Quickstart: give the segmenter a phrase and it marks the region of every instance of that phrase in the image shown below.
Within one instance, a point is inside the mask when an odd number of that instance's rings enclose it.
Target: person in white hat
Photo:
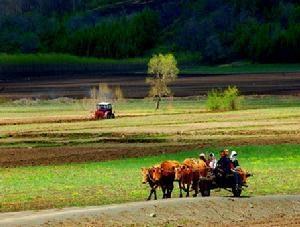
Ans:
[[[237,169],[235,168],[239,167],[239,163],[237,159],[237,155],[238,155],[236,151],[232,151],[230,155],[230,159],[232,163],[234,168]]]
[[[202,160],[206,163],[207,163],[206,157],[204,153],[200,153],[202,154],[199,154],[199,159]]]
[[[237,159],[238,154],[237,153],[236,151],[232,151],[230,157],[231,162],[233,166],[232,172],[233,171],[236,178],[239,178],[236,180],[241,181],[242,185],[247,186],[246,181],[246,177],[247,179],[246,175],[247,173],[241,168]]]
[[[209,156],[208,160],[208,164],[211,169],[215,169],[217,165],[217,161],[215,157],[214,153],[210,153]]]

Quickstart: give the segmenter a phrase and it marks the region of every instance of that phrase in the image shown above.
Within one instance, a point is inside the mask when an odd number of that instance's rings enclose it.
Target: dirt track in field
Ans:
[[[93,113],[92,113],[81,116],[83,115],[78,115],[58,116],[40,116],[37,118],[33,118],[31,117],[18,119],[12,118],[14,119],[10,119],[4,118],[6,119],[0,119],[0,126],[5,125],[22,125],[26,124],[43,123],[63,123],[78,122],[91,121],[95,121],[95,119]],[[139,114],[118,114],[117,116],[118,118],[129,117],[152,116],[150,115],[152,114],[141,113]]]
[[[42,98],[52,98],[65,96],[72,97],[89,97],[91,87],[96,86],[100,83],[106,83],[111,86],[120,85],[126,98],[141,98],[146,97],[149,89],[145,82],[145,74],[138,74],[136,75],[86,75],[87,76],[77,75],[63,76],[59,78],[56,77],[28,78],[24,81],[20,81],[6,80],[1,82],[1,87],[0,97],[19,98],[29,97]],[[230,85],[235,85],[241,90],[243,94],[300,94],[300,73],[270,73],[268,74],[245,74],[223,75],[181,75],[177,81],[171,85],[172,92],[179,97],[201,95],[206,94],[210,89],[221,87],[226,87]]]
[[[257,145],[280,144],[299,144],[299,136],[276,136],[275,134],[273,138],[265,137],[242,138],[229,140],[225,139],[213,141],[214,140],[200,140],[195,143],[178,143],[174,142],[170,143],[120,143],[98,144],[91,145],[84,147],[73,147],[67,146],[63,147],[41,148],[0,148],[0,167],[34,166],[39,165],[49,165],[69,163],[76,163],[91,162],[115,160],[125,158],[131,158],[163,154],[166,153],[175,153],[180,151],[196,149],[208,147],[224,146]]]
[[[262,196],[246,198],[217,197],[203,198],[188,198],[161,200],[146,202],[137,202],[118,205],[111,205],[99,207],[75,208],[71,208],[31,212],[31,211],[12,213],[6,213],[0,214],[0,226],[68,226],[221,226],[300,226],[300,195],[288,196],[277,196]]]
[[[27,166],[36,165],[49,165],[54,164],[75,163],[90,162],[114,160],[125,158],[157,155],[168,152],[169,153],[174,153],[184,149],[192,148],[194,145],[180,145],[146,144],[120,144],[104,145],[104,144],[97,147],[65,147],[43,148],[16,148],[0,149],[0,166],[5,167]]]

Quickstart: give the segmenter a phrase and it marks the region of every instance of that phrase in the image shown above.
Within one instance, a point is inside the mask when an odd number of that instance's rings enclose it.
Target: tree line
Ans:
[[[300,2],[295,0],[190,0],[164,1],[159,8],[148,9],[146,4],[144,10],[128,14],[122,12],[121,7],[118,12],[111,12],[110,16],[92,13],[88,9],[103,5],[116,3],[114,0],[54,0],[50,1],[40,0],[0,0],[0,52],[11,53],[25,53],[50,52],[67,53],[82,56],[89,56],[119,58],[124,58],[141,56],[159,49],[166,50],[166,52],[190,52],[202,57],[197,61],[211,64],[245,60],[262,63],[271,62],[299,62],[300,56]]]
[[[300,50],[300,43],[296,41],[300,39],[299,27],[300,19],[300,1],[290,0],[209,0],[205,1],[194,1],[193,6],[186,16],[181,29],[178,29],[175,39],[175,43],[183,49],[193,51],[199,51],[202,55],[203,61],[210,63],[220,63],[246,59],[256,62],[299,62]]]
[[[106,57],[113,58],[125,58],[138,56],[143,54],[145,50],[153,48],[158,37],[159,24],[158,17],[154,11],[149,10],[145,10],[129,17],[125,16],[113,18],[107,18],[95,23],[88,20],[86,21],[76,20],[76,17],[71,20],[64,20],[58,17],[54,17],[43,20],[43,17],[37,14],[33,14],[28,17],[22,17],[10,16],[0,22],[3,28],[0,32],[0,52],[11,53],[34,53],[38,52],[49,53],[55,52],[72,54],[82,56]]]

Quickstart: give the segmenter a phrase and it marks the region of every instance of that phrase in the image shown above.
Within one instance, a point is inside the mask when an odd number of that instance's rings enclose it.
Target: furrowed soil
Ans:
[[[85,226],[300,226],[300,195],[289,196],[281,195],[275,196],[241,197],[243,198],[221,197],[199,198],[188,198],[161,200],[146,202],[137,202],[118,205],[112,205],[99,207],[73,208],[39,211],[31,211],[12,213],[6,213],[0,214],[0,226]]]
[[[74,117],[60,116],[49,107],[50,116],[41,116],[36,112],[28,112],[20,106],[9,108],[7,113],[2,113],[3,118],[0,122],[0,167],[7,167],[60,164],[67,163],[115,160],[125,158],[148,156],[213,147],[251,145],[286,144],[300,144],[300,107],[275,107],[224,112],[208,112],[195,105],[189,113],[190,104],[179,101],[173,103],[180,106],[173,110],[158,112],[138,112],[132,116],[117,115],[116,119],[95,121],[85,119],[84,111],[74,111]],[[26,122],[23,118],[20,114],[26,114]],[[140,101],[136,106],[143,105]],[[128,108],[122,112],[126,114]]]
[[[70,97],[76,97],[80,98],[89,96],[91,87],[96,86],[100,83],[106,83],[112,87],[120,85],[123,92],[126,98],[143,98],[147,96],[149,88],[145,81],[146,74],[137,74],[113,75],[65,75],[57,77],[53,76],[33,77],[27,76],[21,80],[16,81],[10,78],[1,81],[0,90],[0,97],[15,98],[52,98],[65,96]],[[192,96],[205,94],[213,88],[223,88],[232,85],[236,85],[243,94],[300,94],[300,73],[267,73],[265,74],[243,74],[221,75],[204,75],[196,74],[180,75],[177,81],[172,83],[170,87],[175,96],[180,97]]]
[[[229,139],[222,139],[217,141],[201,140],[194,143],[134,143],[130,144],[126,143],[116,143],[104,144],[82,147],[83,146],[75,147],[70,147],[66,146],[62,147],[32,148],[33,147],[21,148],[0,148],[0,167],[36,166],[39,165],[50,165],[70,163],[76,163],[93,162],[115,160],[126,158],[132,158],[156,155],[171,153],[176,153],[185,150],[190,150],[208,147],[229,146],[254,145],[288,144],[299,144],[299,135],[296,136],[274,136],[273,138],[263,137]]]
[[[124,158],[129,158],[162,154],[165,153],[175,153],[184,149],[193,148],[193,145],[178,145],[164,144],[166,145],[158,144],[132,144],[134,145],[126,144],[120,144],[118,145],[105,145],[97,147],[66,147],[44,148],[18,148],[0,149],[0,166],[3,167],[31,166],[38,165],[46,165],[70,163],[92,162],[101,161],[116,160]]]

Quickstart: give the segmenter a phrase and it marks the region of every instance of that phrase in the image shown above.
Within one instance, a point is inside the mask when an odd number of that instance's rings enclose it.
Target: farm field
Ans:
[[[30,105],[9,103],[1,105],[0,136],[0,165],[5,166],[34,165],[71,162],[102,161],[127,157],[137,157],[168,152],[173,152],[211,146],[265,144],[298,143],[300,132],[300,102],[298,97],[288,96],[278,97],[274,96],[258,97],[245,97],[243,110],[227,112],[208,112],[205,107],[203,98],[176,99],[172,101],[168,100],[162,101],[162,110],[154,111],[154,103],[150,100],[130,100],[115,104],[116,119],[110,120],[96,121],[91,119],[91,103],[83,105],[81,100],[67,103],[60,103],[53,101],[41,101]]]
[[[288,0],[265,1],[155,0],[81,0],[62,1],[31,0],[0,0],[0,227],[31,226],[178,226],[300,226],[300,41],[300,1]]]
[[[153,165],[167,159],[182,161],[188,157],[197,157],[201,150],[194,150],[192,151],[185,151],[174,154],[165,154],[156,156],[126,159],[106,162],[99,162],[79,164],[69,164],[46,166],[7,168],[0,169],[1,173],[1,184],[0,188],[3,194],[0,198],[0,211],[10,211],[77,206],[97,205],[145,200],[148,194],[148,186],[141,184],[140,168]],[[240,162],[244,168],[253,173],[255,176],[249,179],[249,187],[243,194],[251,196],[275,194],[299,194],[300,174],[300,152],[299,154],[300,145],[279,145],[257,146],[252,145],[250,146],[233,146],[229,148],[239,151]],[[230,195],[230,193],[225,191],[213,192],[213,195]],[[218,153],[219,148],[208,148],[204,151]],[[173,196],[177,198],[179,194],[175,183],[175,189]],[[158,196],[161,197],[160,191]]]
[[[205,97],[197,97],[166,99],[161,104],[162,109],[155,111],[153,101],[145,99],[129,100],[115,103],[116,119],[94,121],[91,117],[92,103],[85,100],[62,99],[54,100],[20,100],[13,102],[5,102],[1,103],[0,122],[0,164],[1,180],[0,212],[75,206],[100,205],[144,200],[147,196],[148,191],[146,186],[141,184],[140,168],[150,166],[166,159],[175,159],[180,161],[188,157],[197,157],[200,152],[216,152],[225,147],[237,150],[243,167],[253,173],[254,177],[249,180],[250,187],[243,193],[250,196],[274,194],[299,194],[300,169],[298,164],[300,160],[300,102],[298,96],[246,96],[241,110],[225,112],[210,112],[205,109]],[[226,191],[216,192],[212,195],[229,195]],[[175,198],[178,194],[177,188],[174,193]]]
[[[113,88],[120,85],[125,98],[143,98],[148,96],[149,87],[145,80],[147,75],[143,72],[133,73],[125,73],[107,72],[103,73],[97,72],[85,72],[82,74],[74,72],[67,72],[62,75],[56,73],[36,72],[38,76],[32,76],[32,71],[29,66],[29,73],[22,75],[23,71],[20,73],[15,71],[12,75],[16,74],[21,78],[13,79],[10,77],[3,79],[0,86],[0,97],[5,98],[19,99],[24,98],[36,98],[51,99],[61,97],[85,98],[89,97],[91,88],[99,86],[99,83],[104,83]],[[283,72],[267,73],[239,73],[227,74],[226,72],[218,74],[212,74],[199,70],[198,72],[194,71],[187,74],[180,74],[177,80],[169,85],[175,97],[182,97],[206,95],[209,90],[216,88],[225,88],[231,85],[236,85],[243,94],[250,95],[297,95],[300,91],[300,73],[296,72],[282,73]],[[52,69],[56,68],[48,66]],[[16,67],[12,66],[13,70]],[[40,73],[43,76],[39,77]],[[189,68],[191,71],[193,68]]]

